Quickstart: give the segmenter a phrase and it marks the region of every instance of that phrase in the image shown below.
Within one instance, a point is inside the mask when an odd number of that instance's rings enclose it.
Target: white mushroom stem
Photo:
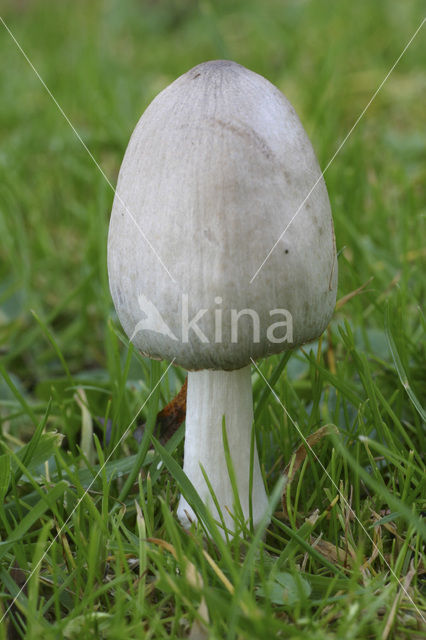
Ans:
[[[226,433],[238,490],[239,499],[245,520],[249,520],[250,459],[251,437],[253,421],[253,409],[250,365],[234,371],[205,370],[188,373],[186,424],[184,456],[184,471],[204,502],[208,505],[215,518],[219,518],[200,467],[202,465],[213,488],[226,525],[229,529],[234,530],[234,521],[228,510],[235,515],[234,496],[226,460],[222,432],[222,420],[225,415]],[[256,445],[255,443],[252,474],[253,482],[251,495],[253,523],[257,525],[265,512],[268,502],[260,469]],[[179,503],[178,516],[183,526],[189,528],[190,520],[197,521],[196,515],[182,495]]]

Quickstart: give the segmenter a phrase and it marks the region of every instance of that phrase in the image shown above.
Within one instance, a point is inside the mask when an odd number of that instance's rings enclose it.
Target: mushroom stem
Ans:
[[[245,521],[249,520],[250,482],[250,456],[253,410],[250,365],[234,371],[206,370],[188,372],[188,381],[185,442],[184,455],[184,471],[198,492],[201,498],[209,507],[215,517],[219,517],[200,467],[202,465],[212,486],[222,513],[226,526],[233,531],[235,527],[234,520],[228,511],[235,515],[234,497],[226,460],[222,432],[222,419],[225,415],[226,433],[241,506]],[[265,512],[268,502],[260,469],[256,445],[254,442],[254,450],[252,475],[253,481],[251,493],[253,524],[257,525]],[[183,526],[189,528],[191,520],[197,520],[193,511],[182,495],[179,502],[178,516]]]

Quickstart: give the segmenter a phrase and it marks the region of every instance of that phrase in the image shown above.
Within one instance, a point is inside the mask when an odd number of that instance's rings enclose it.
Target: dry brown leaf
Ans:
[[[170,439],[185,419],[186,413],[187,377],[182,387],[176,396],[157,414],[156,423],[157,427],[159,430],[159,440],[163,444]]]
[[[373,276],[372,276],[362,285],[358,288],[349,293],[338,300],[336,304],[336,310],[338,310],[342,308],[347,302],[358,295],[363,292],[367,292],[368,291],[364,288],[373,280]]]
[[[340,566],[347,565],[348,556],[347,552],[343,549],[325,540],[319,538],[315,539],[311,536],[311,545],[317,549],[321,554],[331,562],[336,565]]]

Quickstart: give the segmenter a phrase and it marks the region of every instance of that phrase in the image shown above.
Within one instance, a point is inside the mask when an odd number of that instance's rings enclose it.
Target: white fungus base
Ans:
[[[212,486],[221,509],[225,524],[233,532],[235,527],[234,521],[227,509],[234,515],[234,498],[225,456],[222,434],[222,417],[225,416],[227,437],[239,494],[239,498],[245,520],[249,521],[249,490],[251,433],[253,421],[253,409],[250,365],[234,371],[203,370],[188,373],[188,380],[184,461],[184,471],[215,518],[220,519],[200,467],[201,463]],[[253,522],[256,527],[266,510],[268,502],[260,470],[256,444],[254,449],[252,503]],[[178,516],[183,526],[189,528],[191,521],[196,521],[197,517],[182,495],[178,508]]]

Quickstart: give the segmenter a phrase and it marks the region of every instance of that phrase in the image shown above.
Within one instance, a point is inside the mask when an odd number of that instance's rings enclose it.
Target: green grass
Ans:
[[[0,639],[149,638],[254,638],[424,638],[423,616],[425,475],[424,460],[425,321],[421,309],[425,291],[425,225],[422,121],[425,83],[424,26],[326,173],[339,251],[339,300],[367,282],[365,289],[338,308],[323,341],[259,363],[260,371],[273,387],[276,397],[253,368],[256,438],[275,516],[266,531],[224,542],[182,472],[183,426],[163,445],[150,438],[156,414],[179,390],[186,372],[142,358],[129,347],[114,314],[106,277],[106,238],[113,193],[7,33],[0,24],[0,135],[0,306],[0,618],[29,578],[0,627]],[[269,78],[283,90],[298,112],[324,168],[422,20],[421,2],[266,1],[198,2],[188,0],[60,2],[4,0],[1,14],[113,185],[130,134],[138,118],[154,95],[180,74],[203,60],[228,56]],[[303,439],[325,424],[336,425],[338,432],[322,438],[301,465],[285,490],[286,518],[280,507],[283,471]],[[205,529],[186,535],[174,515],[181,490],[203,518]],[[148,425],[140,445],[130,433],[144,421]],[[103,422],[112,420],[112,440],[107,444]]]

